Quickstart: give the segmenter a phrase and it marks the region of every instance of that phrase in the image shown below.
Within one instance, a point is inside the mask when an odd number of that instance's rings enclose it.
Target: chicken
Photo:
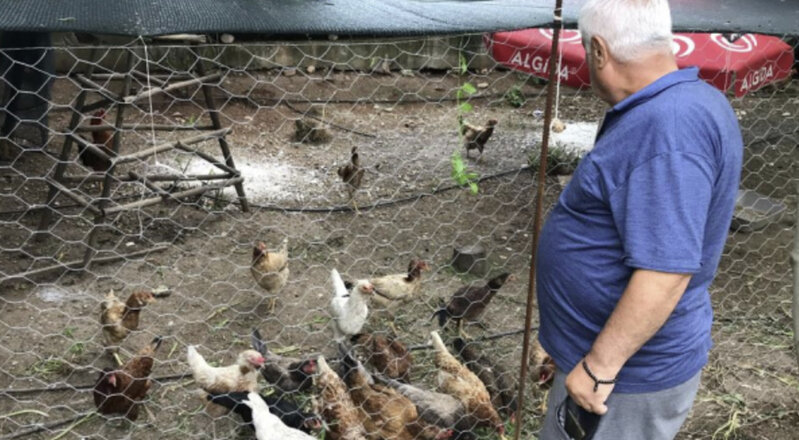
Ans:
[[[316,432],[322,428],[321,420],[318,415],[302,411],[295,402],[284,396],[277,397],[273,394],[268,396],[262,394],[261,397],[266,403],[269,408],[270,412],[278,416],[283,423],[290,427],[295,428],[307,433]],[[247,398],[248,392],[232,392],[234,393],[216,394],[210,394],[206,396],[206,400],[210,402],[224,407],[235,412],[241,417],[245,424],[252,426],[253,417],[251,408],[244,404],[243,400]]]
[[[151,386],[150,376],[154,361],[153,357],[155,352],[161,344],[161,337],[156,337],[153,341],[140,350],[136,356],[132,358],[119,369],[115,370],[108,368],[104,369],[93,388],[93,396],[95,405],[100,413],[109,415],[114,414],[124,415],[129,421],[135,421],[138,417],[139,408]]]
[[[530,355],[528,363],[534,372],[534,373],[537,378],[537,384],[542,387],[546,387],[550,385],[554,378],[555,369],[556,367],[554,361],[543,348],[539,342],[536,339],[533,343],[533,348],[530,352]]]
[[[398,379],[405,382],[409,380],[410,371],[413,359],[405,344],[395,339],[393,340],[380,335],[374,334],[362,333],[351,337],[351,343],[356,344],[356,348],[360,348],[367,363],[380,373],[392,379]]]
[[[106,350],[112,354],[120,366],[122,363],[118,356],[119,344],[128,336],[130,332],[137,330],[139,326],[139,315],[142,308],[155,301],[154,293],[147,291],[133,292],[123,304],[111,290],[101,304],[101,312],[100,321],[104,338],[104,343]]]
[[[479,379],[483,382],[492,398],[492,403],[499,413],[514,419],[518,408],[518,384],[512,374],[500,364],[491,358],[480,354],[474,344],[467,344],[462,338],[455,338],[453,342],[453,346],[466,367],[477,375]]]
[[[374,287],[383,297],[373,297],[375,303],[384,307],[388,307],[393,301],[406,301],[414,299],[418,297],[421,291],[421,272],[430,270],[430,266],[425,262],[417,259],[413,259],[409,262],[407,273],[399,274],[393,274],[371,279],[370,281]]]
[[[366,280],[362,280],[356,281],[351,290],[348,291],[340,275],[336,269],[331,270],[331,279],[334,290],[334,294],[330,304],[330,309],[333,319],[334,335],[337,341],[342,342],[346,337],[350,337],[359,333],[366,321],[368,314],[368,299],[372,294],[374,289],[371,283]]]
[[[343,356],[342,361],[345,372],[343,376],[353,402],[358,410],[368,438],[375,440],[411,440],[416,438],[435,439],[448,438],[452,433],[430,425],[420,419],[415,406],[411,400],[389,387],[376,384],[360,363],[348,353]]]
[[[111,161],[106,158],[101,156],[84,145],[78,144],[79,154],[79,158],[83,164],[97,172],[105,172],[112,166]],[[110,130],[100,130],[98,131],[92,131],[92,143],[103,152],[110,157],[114,155],[112,148],[114,133]],[[94,126],[104,125],[105,121],[106,113],[105,109],[100,109],[90,118],[89,125]]]
[[[492,404],[490,395],[485,386],[477,376],[459,362],[449,352],[437,332],[433,331],[431,334],[435,351],[434,361],[438,371],[437,383],[440,391],[451,395],[461,401],[465,408],[466,412],[477,418],[478,422],[477,426],[491,427],[497,431],[501,437],[504,437],[504,423]]]
[[[493,119],[489,119],[485,127],[472,125],[464,121],[462,117],[459,114],[459,125],[460,133],[463,139],[463,143],[468,159],[471,150],[476,149],[479,151],[478,162],[482,157],[485,145],[492,135],[498,120]]]
[[[236,364],[223,367],[211,367],[197,351],[194,346],[189,346],[187,350],[187,360],[195,380],[207,393],[224,393],[248,391],[258,391],[258,374],[257,369],[261,367],[265,360],[261,354],[253,350],[245,350],[238,355]]]
[[[251,409],[252,415],[252,422],[254,426],[257,440],[315,440],[317,438],[295,428],[286,426],[279,417],[271,413],[267,404],[256,392],[250,392],[242,402]]]
[[[288,265],[288,239],[284,238],[278,251],[274,252],[269,252],[266,247],[265,243],[259,241],[254,248],[251,269],[252,276],[259,285],[271,295],[269,306],[270,313],[274,313],[276,303],[277,295],[282,288],[286,285],[290,271]]]
[[[359,155],[357,152],[357,147],[353,147],[351,151],[350,163],[347,164],[338,168],[337,173],[340,178],[347,186],[348,195],[350,203],[352,203],[356,212],[358,212],[358,207],[354,197],[357,190],[360,189],[365,172],[365,169],[361,167]]]
[[[366,440],[366,432],[361,422],[358,411],[353,402],[348,392],[345,384],[341,379],[328,365],[324,357],[320,356],[317,361],[318,369],[315,383],[318,390],[318,396],[316,412],[321,415],[326,422],[328,428],[324,439],[332,440]]]
[[[470,440],[476,438],[471,431],[477,423],[466,414],[463,404],[457,399],[449,395],[428,390],[410,384],[406,384],[376,373],[373,380],[392,387],[413,402],[421,419],[429,424],[447,429],[452,429],[453,439],[464,440]]]
[[[449,303],[437,310],[433,316],[438,318],[439,324],[442,328],[450,318],[456,320],[458,324],[458,331],[461,336],[465,338],[470,338],[463,330],[462,325],[462,319],[475,320],[481,316],[492,299],[503,285],[507,282],[515,280],[514,275],[507,273],[503,273],[493,278],[483,287],[470,285],[463,287],[454,293],[449,302]]]
[[[266,359],[260,371],[265,380],[274,386],[279,394],[289,394],[308,390],[311,386],[313,382],[313,376],[316,372],[317,365],[315,359],[300,359],[280,356],[270,352],[257,329],[254,329],[251,336],[253,349],[259,352]]]

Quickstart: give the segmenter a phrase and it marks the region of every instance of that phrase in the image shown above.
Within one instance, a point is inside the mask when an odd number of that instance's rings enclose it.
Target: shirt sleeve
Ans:
[[[653,270],[663,272],[692,274],[701,270],[705,227],[709,210],[714,180],[713,166],[708,159],[700,155],[678,152],[672,152],[659,155],[636,167],[628,177],[625,183],[614,190],[610,197],[611,211],[624,248],[624,264],[632,268]]]

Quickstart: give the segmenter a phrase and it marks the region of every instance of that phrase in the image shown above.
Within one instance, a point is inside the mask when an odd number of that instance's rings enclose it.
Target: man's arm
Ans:
[[[585,358],[592,372],[597,378],[607,380],[615,378],[627,360],[641,348],[661,327],[671,314],[688,286],[692,275],[660,272],[639,269],[634,272],[619,302]],[[607,410],[605,402],[613,389],[613,385],[602,385],[594,392],[594,381],[588,376],[581,363],[571,371],[566,380],[566,386],[569,393],[579,405],[589,411],[603,415]]]

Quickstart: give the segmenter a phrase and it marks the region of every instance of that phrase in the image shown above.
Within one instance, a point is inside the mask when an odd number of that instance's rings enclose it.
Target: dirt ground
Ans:
[[[434,267],[425,277],[425,295],[396,315],[400,338],[410,345],[425,343],[437,325],[429,319],[433,310],[458,287],[481,278],[457,273],[448,266],[454,248],[480,242],[486,249],[491,274],[509,270],[520,278],[502,289],[485,314],[486,329],[466,328],[475,337],[523,328],[535,187],[530,170],[523,170],[540,139],[543,88],[512,72],[492,71],[467,78],[480,87],[468,120],[499,119],[499,126],[480,163],[467,159],[467,165],[482,176],[502,175],[480,182],[478,196],[451,186],[449,157],[458,147],[454,93],[461,79],[453,74],[415,71],[414,76],[324,72],[286,77],[267,72],[229,77],[217,91],[223,124],[233,127],[228,139],[254,209],[241,213],[232,191],[213,192],[180,205],[172,202],[130,212],[108,220],[98,234],[101,254],[125,253],[167,243],[167,250],[141,258],[93,266],[85,273],[56,274],[2,284],[0,292],[0,436],[93,409],[89,385],[112,359],[103,354],[98,314],[100,301],[110,289],[123,296],[135,290],[167,286],[174,293],[143,310],[141,330],[123,342],[126,357],[157,334],[165,337],[152,375],[160,377],[186,373],[185,346],[195,344],[207,359],[224,365],[249,344],[250,329],[259,328],[275,350],[293,355],[318,352],[335,355],[328,322],[329,270],[335,267],[350,279],[403,271],[411,257],[421,257]],[[713,352],[692,414],[679,438],[685,439],[791,439],[799,427],[799,373],[792,348],[790,251],[796,202],[798,93],[795,85],[764,90],[734,102],[748,146],[742,184],[787,206],[786,215],[757,232],[731,232],[712,295],[716,311]],[[50,239],[33,240],[40,215],[25,208],[44,201],[47,187],[40,178],[52,169],[53,161],[42,154],[28,154],[0,175],[0,272],[7,275],[82,257],[93,217],[62,196]],[[94,417],[80,422],[65,438],[234,438],[240,435],[234,416],[215,420],[204,414],[192,380],[157,380],[146,405],[150,412],[133,425]],[[277,312],[269,314],[266,296],[253,281],[248,270],[254,240],[275,244],[289,237],[291,279],[279,296]],[[155,99],[129,114],[128,123],[185,125],[204,120],[201,95],[190,93]],[[355,196],[362,213],[327,208],[347,207],[346,193],[335,173],[356,145],[368,172],[364,189]],[[563,91],[558,114],[566,123],[598,120],[604,107],[587,92]],[[205,173],[214,167],[172,151],[122,170]],[[331,142],[315,145],[294,140],[294,122],[312,107],[330,123]],[[153,132],[146,129],[125,132],[122,154],[195,134],[189,132]],[[482,348],[509,368],[516,369],[521,357],[521,335],[482,344]],[[541,421],[545,392],[531,385],[523,438],[533,438]],[[434,370],[429,351],[416,351],[412,381],[430,385]],[[73,84],[60,79],[54,89],[55,101],[68,104],[76,92]],[[115,184],[111,195],[129,201],[141,197],[139,185]],[[516,85],[527,99],[520,108],[509,105],[503,95]],[[50,130],[65,130],[70,114],[59,110],[51,116]],[[562,187],[553,177],[546,184],[546,206],[551,206]],[[98,183],[83,183],[79,188],[85,195],[97,195]],[[54,392],[18,392],[51,385],[70,387]],[[219,158],[218,145],[206,141],[200,149]],[[370,330],[386,331],[385,320],[373,316]],[[57,154],[63,138],[55,135],[48,150]],[[49,439],[69,424],[32,437]],[[72,164],[68,173],[78,175],[81,168]]]

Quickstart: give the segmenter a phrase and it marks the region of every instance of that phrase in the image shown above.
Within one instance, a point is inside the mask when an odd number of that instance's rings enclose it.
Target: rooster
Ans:
[[[412,356],[405,344],[396,339],[392,340],[380,335],[374,334],[362,333],[352,337],[351,341],[356,347],[360,347],[364,353],[364,357],[371,366],[377,371],[393,379],[397,379],[407,382],[409,379],[412,362]]]
[[[79,145],[79,158],[83,164],[97,172],[106,172],[112,165],[110,160],[99,155],[84,145]],[[96,131],[92,131],[92,143],[110,157],[114,155],[112,150],[113,136],[112,130],[100,130]],[[98,126],[105,123],[106,109],[99,109],[90,119],[89,124],[92,126]]]
[[[477,149],[479,153],[478,162],[481,160],[485,145],[491,136],[498,121],[494,119],[489,119],[485,127],[472,125],[464,121],[460,114],[458,118],[460,133],[463,139],[463,144],[466,151],[466,157],[469,158],[470,150]]]
[[[320,356],[317,362],[319,368],[315,383],[319,394],[316,403],[317,408],[316,413],[321,414],[328,427],[326,434],[324,438],[332,440],[366,440],[366,432],[360,420],[359,413],[347,391],[347,387],[340,377],[330,368],[324,357]]]
[[[280,356],[269,351],[258,330],[254,329],[251,336],[252,347],[266,359],[260,372],[266,381],[274,386],[279,394],[290,394],[308,390],[313,382],[312,377],[316,372],[317,367],[315,359],[298,359]]]
[[[259,285],[271,295],[270,299],[269,308],[270,313],[274,313],[277,298],[276,295],[286,284],[289,276],[288,257],[288,241],[286,237],[282,242],[279,250],[275,252],[269,252],[266,247],[265,243],[259,241],[254,248],[251,269],[252,276]]]
[[[260,396],[266,403],[269,408],[270,412],[278,416],[283,423],[289,427],[298,429],[309,434],[321,430],[322,427],[321,420],[316,414],[309,413],[302,411],[296,403],[284,396],[277,397],[273,394]],[[234,393],[214,394],[210,394],[206,396],[206,400],[210,402],[224,407],[238,414],[246,424],[252,427],[253,419],[253,413],[250,407],[242,403],[248,396],[248,392],[232,392]]]
[[[438,317],[440,327],[443,327],[450,318],[457,321],[459,335],[465,339],[470,338],[463,329],[462,319],[475,320],[481,316],[492,299],[504,284],[515,279],[514,275],[508,273],[504,273],[489,280],[487,284],[483,286],[475,286],[471,285],[463,287],[454,293],[449,302],[437,310],[432,317]]]
[[[494,407],[505,416],[515,419],[518,403],[517,398],[518,386],[513,375],[493,358],[480,354],[474,344],[467,344],[462,338],[455,338],[453,342],[453,346],[467,368],[476,374],[483,383],[491,396]]]
[[[477,376],[459,362],[447,349],[437,332],[433,331],[431,334],[435,351],[434,362],[439,371],[437,379],[438,386],[441,391],[451,395],[462,402],[467,412],[479,420],[478,426],[492,427],[504,439],[504,424],[492,403],[491,397],[485,386]]]
[[[351,151],[350,163],[347,164],[338,168],[337,173],[340,178],[347,186],[349,201],[353,206],[356,212],[359,212],[354,196],[356,192],[361,186],[364,174],[365,174],[365,169],[360,166],[360,160],[359,155],[357,152],[357,147],[353,147]]]
[[[154,362],[153,355],[161,343],[161,337],[156,337],[152,342],[140,350],[136,356],[131,359],[118,370],[104,369],[94,386],[93,391],[94,402],[99,412],[103,414],[117,414],[124,415],[128,420],[133,421],[137,419],[140,406],[151,386],[150,376]]]
[[[287,426],[281,421],[279,417],[271,413],[267,404],[256,392],[250,392],[242,402],[251,409],[252,415],[252,420],[255,430],[257,440],[315,440],[316,438],[300,430]]]
[[[334,335],[337,341],[343,341],[344,338],[353,336],[359,333],[366,321],[368,314],[368,300],[374,291],[372,284],[366,280],[360,280],[356,281],[351,290],[348,291],[339,273],[336,269],[332,269],[331,274],[331,280],[333,285],[334,293],[330,303],[330,311],[333,317]]]
[[[139,315],[142,308],[156,300],[152,292],[147,291],[133,292],[123,304],[111,290],[101,304],[101,310],[100,319],[106,350],[112,354],[119,365],[123,365],[118,355],[119,344],[128,336],[130,332],[137,330],[139,326]]]
[[[258,391],[258,369],[264,364],[264,357],[255,350],[243,350],[238,356],[235,364],[224,367],[211,367],[197,351],[194,346],[189,346],[187,350],[187,360],[195,380],[207,393],[224,393],[250,391]]]

